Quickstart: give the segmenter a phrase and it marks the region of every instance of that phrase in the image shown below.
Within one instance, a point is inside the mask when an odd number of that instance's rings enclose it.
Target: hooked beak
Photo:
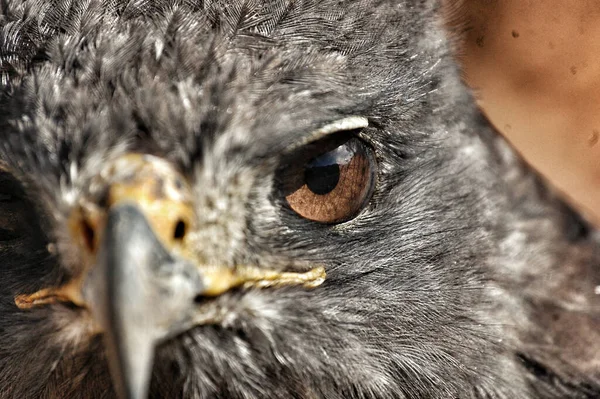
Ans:
[[[202,293],[204,288],[200,275],[191,263],[175,259],[158,240],[144,216],[134,205],[122,205],[110,211],[104,232],[105,236],[99,251],[96,265],[86,282],[85,293],[90,297],[88,301],[96,320],[105,332],[105,338],[113,380],[122,397],[134,399],[146,398],[153,361],[154,348],[158,342],[180,332],[192,315],[194,298]]]
[[[318,267],[305,273],[285,272],[249,266],[230,267],[207,265],[197,259],[190,236],[196,228],[190,189],[175,169],[164,161],[152,156],[135,154],[126,156],[116,161],[111,172],[107,173],[109,190],[108,201],[104,209],[94,208],[75,211],[73,233],[89,260],[79,276],[63,286],[44,289],[33,294],[16,296],[15,302],[22,310],[66,301],[89,310],[104,336],[114,386],[122,399],[142,399],[147,398],[156,344],[207,320],[200,315],[196,299],[217,296],[237,287],[263,288],[296,285],[312,288],[321,284],[325,278],[324,268]]]

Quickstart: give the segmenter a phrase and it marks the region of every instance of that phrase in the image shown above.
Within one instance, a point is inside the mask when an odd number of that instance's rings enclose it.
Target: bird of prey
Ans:
[[[441,3],[432,0],[0,0],[0,398],[415,398],[506,399],[600,397],[600,249],[598,233],[548,188],[480,114],[452,56],[453,41],[443,28]]]

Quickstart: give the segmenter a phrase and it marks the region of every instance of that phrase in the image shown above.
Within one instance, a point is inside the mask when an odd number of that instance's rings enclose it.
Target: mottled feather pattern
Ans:
[[[198,257],[217,263],[301,268],[324,263],[329,277],[317,290],[235,291],[204,305],[225,315],[216,325],[199,326],[163,344],[158,350],[151,387],[152,398],[490,398],[591,398],[600,396],[600,371],[596,360],[560,343],[566,334],[588,342],[589,350],[600,348],[599,300],[592,290],[599,283],[597,234],[553,194],[480,115],[455,66],[436,2],[416,0],[379,1],[287,0],[216,1],[166,0],[0,0],[0,162],[23,186],[35,215],[33,235],[10,245],[0,240],[0,398],[114,398],[101,339],[89,339],[76,310],[57,305],[25,313],[14,306],[14,295],[68,279],[81,263],[65,232],[69,210],[78,197],[93,190],[89,182],[105,162],[129,151],[150,153],[172,161],[193,183],[197,210],[203,230],[196,239]],[[293,215],[277,192],[276,173],[291,146],[314,129],[348,115],[366,116],[371,124],[362,134],[376,152],[379,169],[374,197],[359,217],[336,226],[320,226]],[[573,323],[566,329],[562,316]]]

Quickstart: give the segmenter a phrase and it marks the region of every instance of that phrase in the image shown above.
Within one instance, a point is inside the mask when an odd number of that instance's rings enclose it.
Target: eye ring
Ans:
[[[368,202],[372,195],[374,187],[377,165],[372,148],[354,134],[344,132],[312,144],[307,148],[307,152],[303,154],[295,161],[283,168],[280,179],[282,183],[283,193],[287,206],[299,216],[305,219],[324,224],[337,224],[349,221],[358,215]]]

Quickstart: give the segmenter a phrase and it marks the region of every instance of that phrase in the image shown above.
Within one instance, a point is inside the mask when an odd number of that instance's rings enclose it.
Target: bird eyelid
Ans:
[[[369,122],[367,118],[362,116],[348,116],[327,124],[313,131],[302,139],[302,140],[289,147],[286,152],[293,152],[305,145],[319,140],[336,133],[347,131],[354,131],[363,129],[369,126]]]

